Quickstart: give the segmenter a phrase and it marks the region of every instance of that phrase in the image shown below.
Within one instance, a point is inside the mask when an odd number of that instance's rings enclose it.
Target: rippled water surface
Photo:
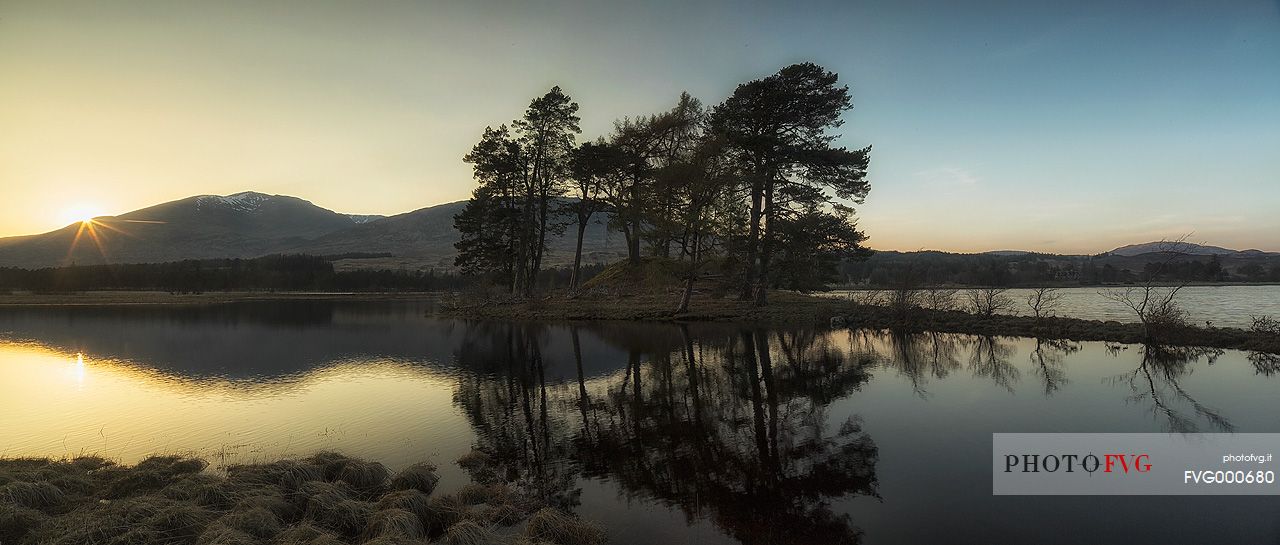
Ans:
[[[1218,326],[1248,328],[1254,316],[1270,316],[1280,319],[1280,285],[1224,285],[1220,286],[1186,286],[1179,291],[1176,300],[1187,312],[1189,321],[1196,325],[1204,325],[1206,321]],[[1101,292],[1125,290],[1126,286],[1104,287],[1071,287],[1058,290],[1062,297],[1053,315],[1085,319],[1136,322],[1133,312],[1122,304],[1108,298]],[[1033,290],[1017,288],[1006,291],[1013,303],[1011,313],[1025,315],[1030,313],[1026,300]],[[838,290],[822,294],[831,297],[856,297],[857,291]],[[964,290],[960,290],[956,299],[963,304]]]
[[[1232,351],[1172,350],[973,336],[785,329],[763,330],[720,325],[474,323],[428,318],[425,303],[292,302],[161,308],[0,309],[0,456],[56,456],[96,453],[130,462],[155,452],[195,452],[220,464],[277,458],[333,449],[400,467],[426,458],[438,461],[447,487],[461,486],[467,477],[451,461],[478,446],[501,455],[550,495],[609,528],[612,543],[1209,543],[1274,543],[1280,536],[1280,497],[992,497],[989,459],[992,432],[1115,432],[1194,431],[1280,432],[1280,363],[1266,356]]]

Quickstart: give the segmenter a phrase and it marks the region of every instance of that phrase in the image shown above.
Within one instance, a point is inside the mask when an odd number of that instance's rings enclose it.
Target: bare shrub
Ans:
[[[892,310],[894,314],[901,317],[910,314],[912,310],[920,306],[921,298],[921,291],[910,287],[900,287],[889,291],[885,298],[886,306]]]
[[[971,311],[979,315],[988,316],[1012,310],[1014,302],[1006,293],[1008,288],[976,288],[965,291],[965,297]]]
[[[1149,340],[1160,337],[1187,326],[1187,314],[1177,302],[1177,295],[1186,284],[1186,280],[1171,286],[1156,285],[1160,278],[1181,255],[1180,249],[1187,236],[1172,241],[1161,241],[1158,246],[1159,252],[1167,256],[1162,262],[1147,265],[1149,270],[1142,285],[1102,290],[1098,293],[1108,299],[1123,305],[1133,312],[1143,326],[1145,335]]]
[[[880,290],[855,290],[849,294],[849,300],[858,305],[867,306],[882,306],[885,302],[885,296]]]
[[[1152,338],[1187,325],[1187,315],[1176,300],[1178,294],[1183,286],[1163,287],[1148,285],[1140,287],[1131,287],[1103,290],[1099,292],[1103,297],[1124,305],[1133,312],[1143,326],[1147,337]]]
[[[1040,288],[1034,288],[1027,298],[1027,304],[1031,311],[1033,316],[1038,319],[1043,317],[1050,316],[1057,310],[1064,296],[1064,295],[1058,288],[1042,287]]]
[[[938,311],[944,311],[957,310],[959,306],[957,299],[958,290],[954,289],[935,288],[931,288],[924,291],[922,295],[922,304],[927,308]]]
[[[1250,330],[1257,333],[1280,335],[1280,321],[1270,316],[1265,315],[1261,316],[1251,316],[1252,322]]]

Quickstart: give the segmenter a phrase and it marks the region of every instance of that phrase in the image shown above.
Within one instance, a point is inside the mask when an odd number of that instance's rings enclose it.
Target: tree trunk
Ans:
[[[697,269],[699,262],[699,240],[698,235],[694,234],[693,249],[690,261],[690,265],[681,300],[676,312],[678,314],[686,313],[688,312],[697,273]]]
[[[764,206],[764,232],[760,240],[761,249],[759,255],[759,262],[755,301],[755,306],[765,306],[767,302],[767,297],[769,262],[773,248],[772,244],[774,224],[773,220],[776,215],[773,202],[774,184],[771,178],[765,185]]]
[[[570,282],[570,289],[575,290],[579,287],[580,279],[580,271],[582,256],[583,241],[587,222],[590,218],[582,218],[580,215],[577,232],[575,255],[573,267]]]
[[[740,298],[747,301],[752,298],[757,276],[756,264],[760,234],[760,227],[762,199],[762,183],[757,179],[752,181],[751,197],[752,205],[750,215],[750,221],[748,241],[746,252],[745,274]]]

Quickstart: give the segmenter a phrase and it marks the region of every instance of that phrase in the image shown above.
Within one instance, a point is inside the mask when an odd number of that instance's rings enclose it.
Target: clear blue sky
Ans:
[[[871,194],[859,213],[875,247],[889,249],[1100,251],[1116,246],[1194,232],[1191,241],[1280,251],[1280,2],[825,2],[819,3],[547,2],[295,2],[0,2],[0,235],[43,231],[65,224],[73,212],[115,213],[187,195],[255,190],[296,195],[343,212],[388,214],[467,197],[473,184],[462,156],[486,126],[516,118],[530,99],[557,83],[582,104],[584,138],[606,133],[615,118],[667,109],[683,89],[714,105],[741,81],[766,75],[791,62],[811,60],[839,73],[855,95],[842,142],[850,146],[874,145]]]

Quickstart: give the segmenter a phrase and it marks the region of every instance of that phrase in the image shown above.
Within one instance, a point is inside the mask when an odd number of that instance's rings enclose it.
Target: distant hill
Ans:
[[[38,268],[73,264],[146,263],[188,259],[247,258],[279,253],[307,253],[317,255],[360,254],[391,254],[390,258],[341,260],[340,268],[451,268],[456,252],[453,245],[459,238],[453,227],[453,218],[466,203],[449,203],[392,216],[342,214],[290,196],[245,192],[223,196],[203,195],[177,200],[123,214],[95,218],[92,225],[73,224],[45,234],[0,238],[0,267]],[[606,231],[603,217],[588,228],[584,242],[584,262],[613,261],[626,252],[620,236]],[[552,240],[543,262],[550,267],[572,262],[574,240],[571,231]]]
[[[1119,247],[1108,253],[1126,257],[1131,257],[1151,253],[1169,252],[1190,255],[1232,255],[1240,252],[1235,250],[1214,246],[1203,245],[1186,242],[1147,242],[1149,243],[1136,244]],[[1257,253],[1266,254],[1257,250],[1250,250]]]

